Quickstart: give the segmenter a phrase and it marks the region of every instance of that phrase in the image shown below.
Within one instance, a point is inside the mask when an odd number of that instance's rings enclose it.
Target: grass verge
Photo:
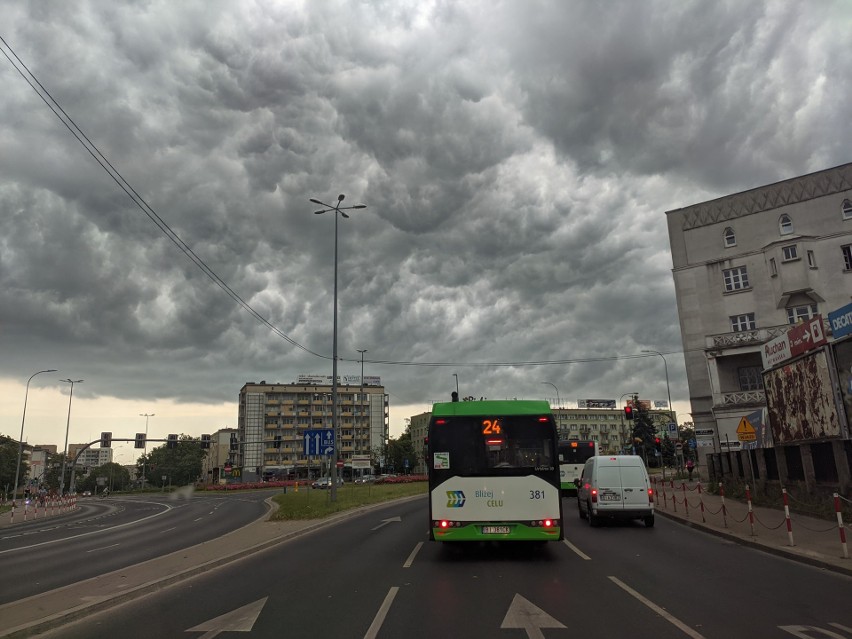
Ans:
[[[288,486],[286,493],[277,494],[273,499],[278,505],[278,509],[269,520],[292,520],[319,519],[343,511],[371,504],[378,503],[404,497],[427,494],[427,482],[413,482],[415,483],[379,484],[346,484],[337,488],[337,501],[331,502],[331,491],[327,489],[312,489],[308,487],[300,487],[297,491]]]

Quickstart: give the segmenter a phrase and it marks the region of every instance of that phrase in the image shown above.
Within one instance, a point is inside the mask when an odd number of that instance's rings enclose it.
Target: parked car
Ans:
[[[319,489],[323,489],[330,488],[332,484],[330,477],[323,477],[312,483],[312,488]],[[337,485],[340,486],[343,484],[342,478],[338,477],[337,480]]]
[[[647,471],[641,458],[633,455],[603,455],[593,457],[586,461],[580,477],[576,480],[579,517],[588,520],[592,527],[599,526],[603,519],[642,519],[646,527],[652,527],[654,523],[654,497]]]

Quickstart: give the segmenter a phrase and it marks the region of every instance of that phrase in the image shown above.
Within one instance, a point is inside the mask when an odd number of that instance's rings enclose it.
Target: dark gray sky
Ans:
[[[294,381],[298,373],[331,374],[334,218],[314,215],[309,198],[368,205],[339,224],[339,374],[360,374],[359,349],[368,349],[364,373],[381,377],[390,395],[393,435],[402,430],[402,419],[449,395],[458,374],[462,396],[554,398],[553,383],[565,403],[638,391],[645,399],[666,399],[665,375],[659,356],[632,358],[647,348],[666,353],[675,408],[689,411],[664,212],[678,207],[848,162],[852,7],[849,2],[564,1],[204,2],[11,2],[0,8],[0,215],[0,433],[18,437],[27,377],[39,369],[58,368],[32,381],[32,441],[63,443],[69,378],[87,380],[73,389],[82,411],[72,430],[72,441],[107,428],[132,436],[141,423],[138,413],[158,411],[151,432],[207,432],[236,423],[238,390],[247,381]],[[23,63],[151,208],[227,286],[301,349],[250,316],[192,263],[118,186],[19,74]]]

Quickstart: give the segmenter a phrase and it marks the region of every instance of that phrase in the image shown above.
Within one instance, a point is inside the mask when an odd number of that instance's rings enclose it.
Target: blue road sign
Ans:
[[[852,333],[852,302],[843,307],[829,313],[828,318],[834,339],[836,340],[848,334]]]
[[[333,429],[310,429],[305,431],[304,436],[304,455],[331,455],[334,450],[335,439]]]

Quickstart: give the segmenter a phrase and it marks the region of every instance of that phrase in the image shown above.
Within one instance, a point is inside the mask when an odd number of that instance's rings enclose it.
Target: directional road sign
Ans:
[[[331,455],[334,450],[335,439],[333,429],[310,429],[305,431],[304,436],[304,455]]]

